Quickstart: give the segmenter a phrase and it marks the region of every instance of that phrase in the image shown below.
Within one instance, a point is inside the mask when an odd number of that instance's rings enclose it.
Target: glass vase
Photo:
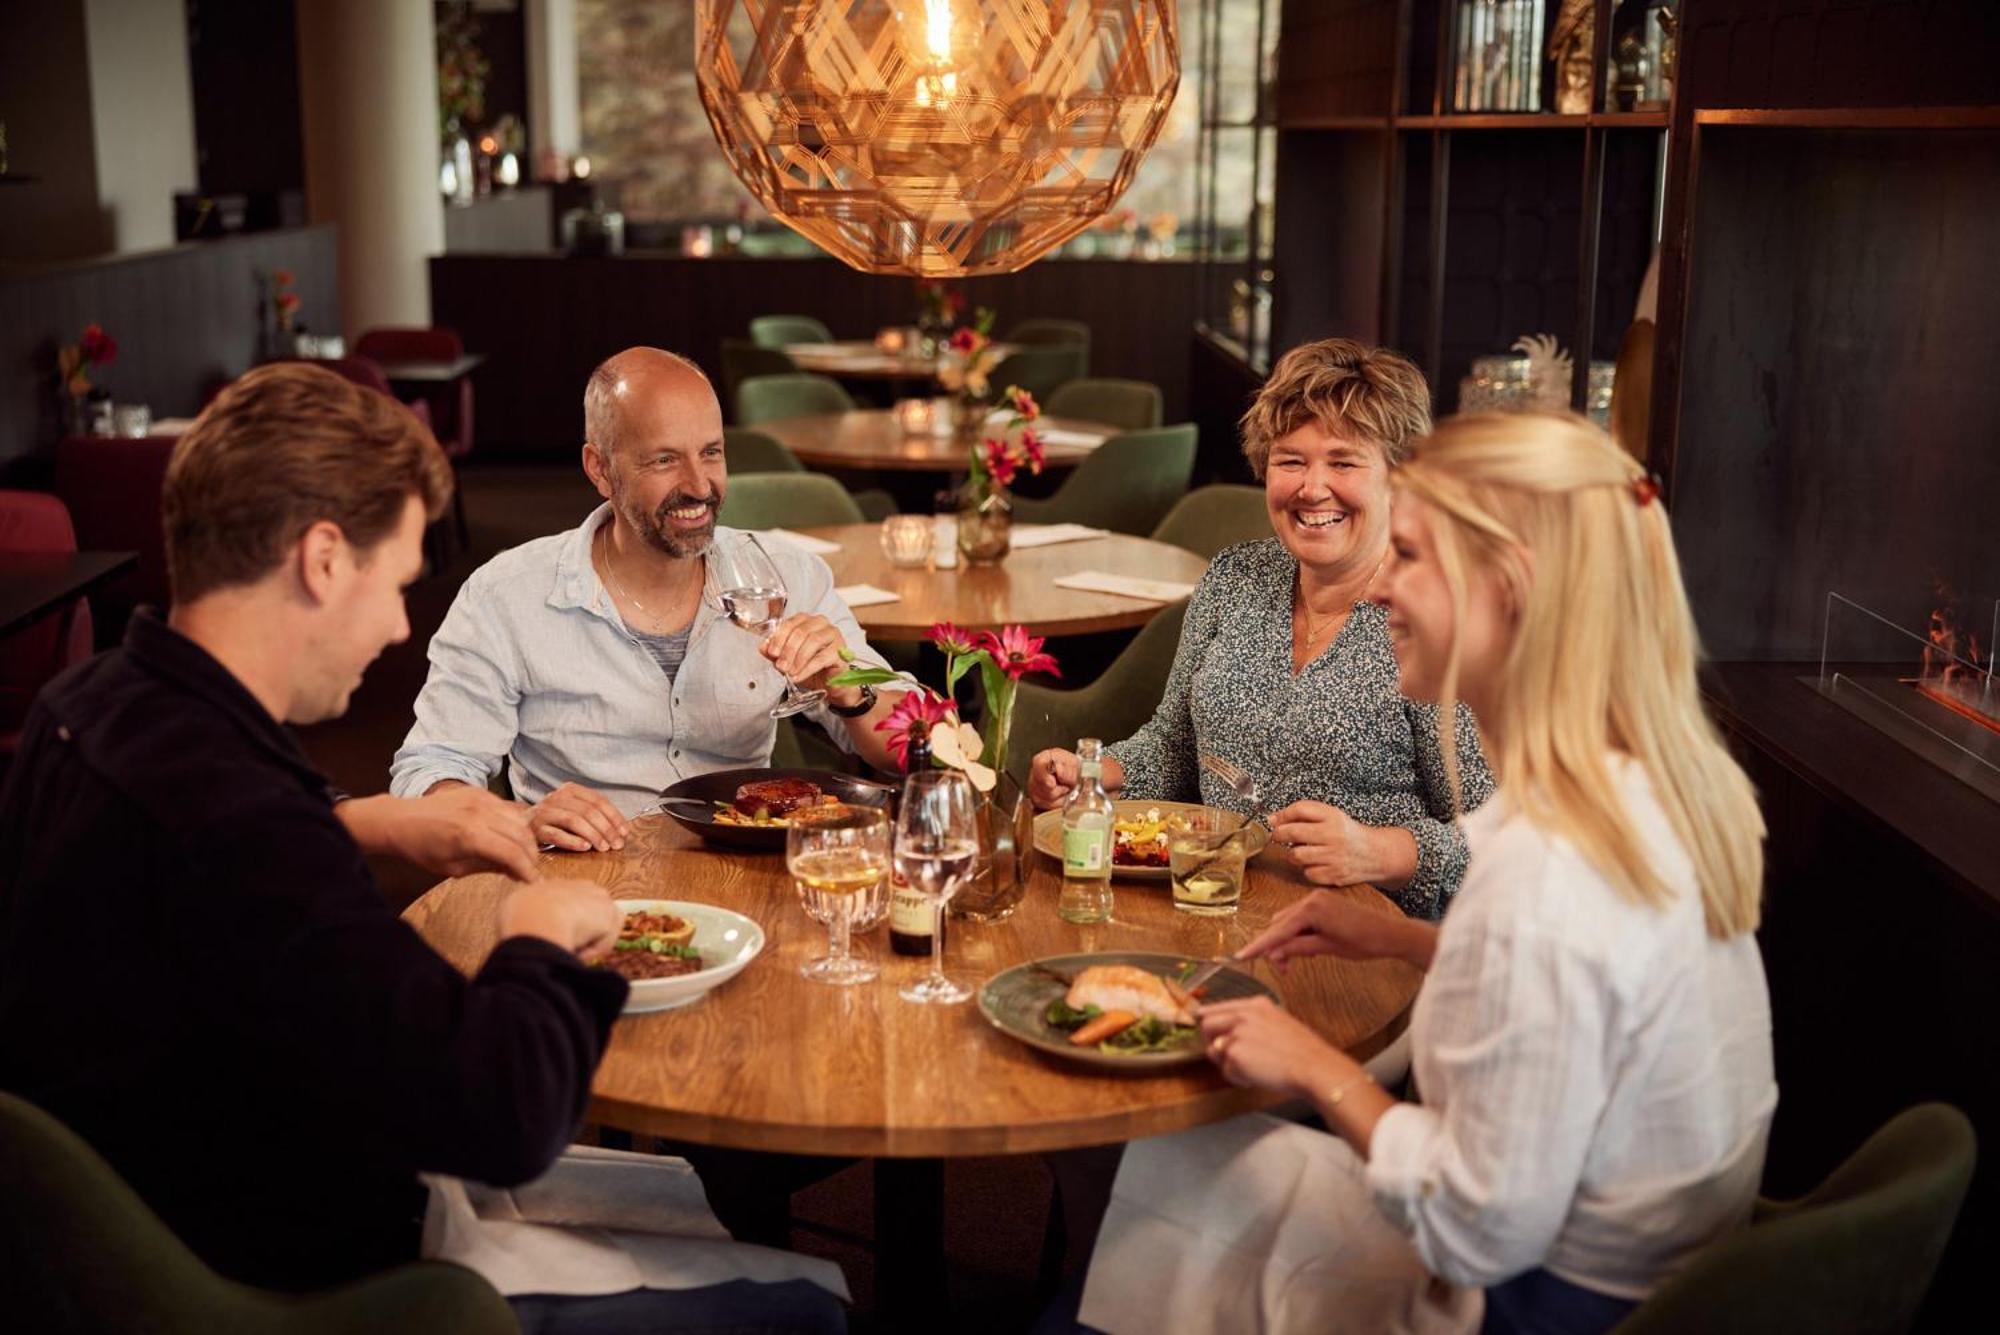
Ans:
[[[989,404],[983,398],[967,394],[959,394],[952,399],[952,422],[954,442],[968,450],[977,445],[987,416],[990,410]]]
[[[1011,544],[1011,502],[1004,488],[995,485],[982,496],[969,489],[958,516],[957,540],[960,552],[969,563],[975,565],[991,565],[1000,563],[1009,552]]]
[[[1034,810],[1022,788],[1003,769],[992,792],[983,796],[978,807],[979,849],[971,875],[949,903],[952,917],[983,923],[999,922],[1011,916],[1023,901],[1032,872]]]

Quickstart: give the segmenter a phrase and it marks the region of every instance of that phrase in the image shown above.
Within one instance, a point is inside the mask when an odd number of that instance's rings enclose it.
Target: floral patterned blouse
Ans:
[[[1330,645],[1296,675],[1292,669],[1292,608],[1298,561],[1274,538],[1233,546],[1215,557],[1192,597],[1164,695],[1152,720],[1135,735],[1106,749],[1125,767],[1124,798],[1194,801],[1243,812],[1250,806],[1197,763],[1200,753],[1213,753],[1240,765],[1254,777],[1269,812],[1306,798],[1334,805],[1365,825],[1404,827],[1415,837],[1418,867],[1404,888],[1383,890],[1411,916],[1437,920],[1459,885],[1468,853],[1455,822],[1433,706],[1403,698],[1383,608],[1360,601]],[[1461,790],[1467,811],[1483,803],[1494,789],[1472,717],[1460,703],[1455,728]]]

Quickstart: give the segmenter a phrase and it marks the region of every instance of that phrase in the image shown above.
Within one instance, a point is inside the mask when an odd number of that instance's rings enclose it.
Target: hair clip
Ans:
[[[1633,481],[1632,486],[1637,504],[1642,507],[1649,505],[1659,496],[1662,488],[1661,482],[1657,475],[1649,473]]]

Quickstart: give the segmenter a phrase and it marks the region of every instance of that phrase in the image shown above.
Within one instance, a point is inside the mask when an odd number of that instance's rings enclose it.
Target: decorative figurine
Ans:
[[[1591,109],[1592,72],[1595,14],[1594,0],[1564,0],[1549,38],[1548,57],[1555,68],[1555,111],[1560,114],[1587,114]]]

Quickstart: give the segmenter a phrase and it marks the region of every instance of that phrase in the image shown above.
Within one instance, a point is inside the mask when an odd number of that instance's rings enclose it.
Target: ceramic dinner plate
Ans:
[[[1069,1033],[1050,1025],[1045,1018],[1050,1003],[1066,994],[1069,980],[1091,965],[1130,964],[1166,978],[1178,977],[1189,965],[1203,962],[1189,957],[1146,952],[1104,952],[1044,958],[1010,968],[988,980],[977,993],[980,1012],[996,1029],[1032,1047],[1065,1060],[1102,1069],[1132,1072],[1154,1072],[1182,1067],[1205,1059],[1198,1037],[1177,1050],[1126,1055],[1107,1053],[1094,1046],[1081,1048],[1069,1042]],[[1235,967],[1224,967],[1204,986],[1204,1001],[1229,1000],[1262,995],[1278,1001],[1277,994],[1254,976]]]
[[[690,1004],[736,975],[763,950],[766,939],[764,931],[752,918],[716,906],[675,900],[621,899],[616,902],[622,913],[641,911],[672,914],[691,923],[695,929],[690,945],[701,953],[705,967],[696,973],[631,982],[625,1015],[672,1009]]]
[[[895,796],[895,788],[851,775],[812,769],[782,768],[746,768],[701,774],[678,782],[662,791],[662,798],[694,798],[708,805],[700,806],[668,801],[662,809],[677,822],[709,843],[757,851],[783,853],[787,834],[784,826],[751,826],[717,823],[715,802],[729,802],[741,785],[755,781],[785,778],[806,779],[844,802],[886,808]]]
[[[1062,856],[1061,813],[1059,809],[1040,813],[1035,817],[1034,830],[1035,848],[1060,864]],[[1205,810],[1200,804],[1165,801],[1120,800],[1113,802],[1116,819],[1143,817],[1148,811],[1156,809],[1163,815],[1181,812]],[[1114,864],[1114,878],[1167,882],[1170,878],[1170,868],[1166,865],[1148,867]],[[1269,832],[1262,824],[1242,836],[1246,857],[1254,857],[1266,847],[1269,841]],[[1224,812],[1232,829],[1243,824],[1241,814]]]

